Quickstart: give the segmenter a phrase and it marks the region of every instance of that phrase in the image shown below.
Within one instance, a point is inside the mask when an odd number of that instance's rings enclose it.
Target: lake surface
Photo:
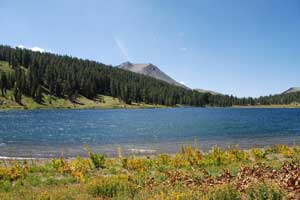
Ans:
[[[0,157],[59,157],[63,151],[65,156],[86,155],[83,147],[87,144],[93,150],[112,156],[117,154],[117,148],[121,147],[124,154],[140,152],[145,153],[168,153],[177,152],[182,144],[193,144],[196,139],[201,149],[206,150],[215,144],[224,147],[237,144],[242,148],[269,146],[275,144],[300,144],[300,109],[261,109],[215,108],[176,108],[172,109],[148,109],[126,110],[117,109],[111,110],[38,110],[0,111]]]

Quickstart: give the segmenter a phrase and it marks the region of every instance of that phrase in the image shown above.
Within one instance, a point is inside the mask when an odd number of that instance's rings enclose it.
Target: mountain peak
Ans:
[[[282,93],[283,94],[287,94],[291,93],[300,92],[300,87],[292,87]]]
[[[129,62],[127,62],[120,64],[118,67],[122,69],[137,73],[152,77],[166,82],[170,84],[178,86],[189,89],[189,88],[173,79],[158,68],[158,67],[151,63],[138,63],[134,64]]]
[[[125,61],[127,62],[124,62],[119,65],[121,67],[119,68],[129,67],[133,65],[130,61]]]

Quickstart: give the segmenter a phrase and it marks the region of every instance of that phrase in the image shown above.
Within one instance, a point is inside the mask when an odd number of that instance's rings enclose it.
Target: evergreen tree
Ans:
[[[39,85],[37,88],[36,93],[34,99],[37,103],[41,104],[43,102],[43,98],[41,86]]]
[[[6,73],[1,73],[0,76],[0,84],[1,92],[2,96],[5,96],[6,94],[6,92],[8,88],[8,83]]]
[[[21,90],[17,87],[17,83],[14,89],[14,96],[15,102],[21,105],[22,105],[22,94]]]

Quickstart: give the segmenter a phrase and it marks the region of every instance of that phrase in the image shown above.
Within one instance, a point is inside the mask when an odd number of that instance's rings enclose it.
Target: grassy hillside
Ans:
[[[2,161],[0,165],[0,200],[13,199],[17,200],[52,199],[107,199],[166,200],[262,200],[299,199],[300,163],[300,149],[297,145],[292,147],[275,145],[277,146],[264,149],[240,150],[235,147],[224,150],[214,147],[210,152],[200,152],[198,148],[192,148],[191,146],[183,147],[181,152],[174,155],[136,156],[123,157],[121,150],[118,158],[105,158],[102,154],[89,153],[89,158],[66,159],[62,158],[49,160],[17,161]]]
[[[40,104],[36,103],[31,97],[22,96],[22,105],[17,104],[13,99],[13,91],[8,91],[5,97],[0,96],[0,109],[55,109],[59,108],[72,109],[97,109],[120,108],[161,108],[166,107],[160,105],[138,104],[132,103],[134,104],[129,105],[115,98],[109,96],[99,95],[95,100],[88,99],[82,96],[79,96],[76,103],[73,103],[67,99],[59,98],[52,96],[51,98],[48,94],[43,94],[44,103]]]
[[[32,98],[24,95],[22,97],[22,106],[14,101],[13,92],[12,90],[8,90],[6,95],[4,97],[0,95],[0,109],[51,109],[58,108],[87,109],[91,109],[95,108],[95,109],[118,108],[161,108],[167,106],[145,104],[141,103],[133,103],[129,105],[119,100],[119,99],[108,96],[103,95],[99,95],[93,99],[84,98],[86,97],[79,95],[75,103],[73,103],[67,99],[55,97],[44,93],[43,96],[43,103],[41,104],[36,103]],[[14,70],[9,66],[8,62],[0,61],[0,72],[8,73],[12,73]]]
[[[9,73],[15,71],[9,66],[8,62],[2,61],[0,61],[0,72],[2,72]]]

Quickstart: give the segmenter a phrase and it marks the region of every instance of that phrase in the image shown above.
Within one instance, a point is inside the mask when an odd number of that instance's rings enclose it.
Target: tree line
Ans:
[[[150,77],[134,73],[93,61],[81,59],[69,56],[65,56],[47,53],[34,52],[30,50],[0,45],[0,60],[7,61],[14,71],[13,73],[2,73],[0,86],[2,91],[2,95],[5,95],[5,91],[9,89],[13,89],[16,102],[21,103],[21,99],[22,95],[31,96],[37,103],[42,103],[43,99],[42,97],[44,93],[58,97],[67,98],[71,101],[75,101],[79,94],[91,99],[96,98],[98,94],[112,96],[118,98],[126,103],[131,104],[132,102],[173,106],[177,104],[197,106],[203,106],[207,104],[205,95],[192,90],[188,90]]]
[[[249,97],[245,98],[240,98],[232,96],[226,95],[210,95],[208,102],[209,102],[208,105],[211,106],[227,107],[236,105],[239,106],[247,106],[268,105],[286,105],[294,103],[299,103],[300,105],[300,92],[293,92],[295,93],[282,94],[263,96],[256,98]]]
[[[98,94],[112,96],[121,100],[128,104],[133,102],[138,103],[157,104],[171,106],[177,105],[202,106],[218,106],[223,107],[235,105],[258,105],[281,104],[289,104],[295,102],[300,102],[300,93],[293,93],[281,95],[273,95],[256,98],[239,98],[227,95],[213,95],[209,93],[201,93],[195,90],[192,90],[169,84],[163,81],[107,65],[97,62],[64,55],[58,55],[50,53],[46,53],[34,52],[28,49],[14,48],[8,46],[0,45],[0,60],[8,62],[14,72],[0,74],[0,83],[1,95],[5,96],[7,90],[13,90],[15,101],[21,104],[22,94],[31,97],[38,103],[43,103],[43,94],[69,99],[69,100],[76,103],[76,98],[80,95],[90,99],[96,98]]]

